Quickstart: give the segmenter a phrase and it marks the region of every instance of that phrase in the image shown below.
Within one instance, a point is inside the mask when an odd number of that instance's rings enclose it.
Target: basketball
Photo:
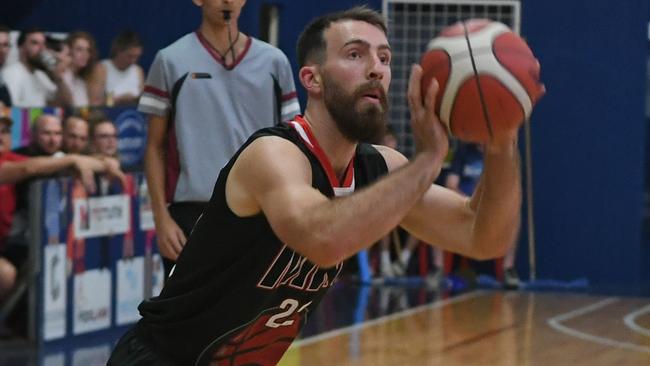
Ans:
[[[461,140],[469,142],[484,143],[501,134],[511,132],[529,118],[534,105],[545,91],[539,80],[539,63],[524,40],[503,24],[485,19],[472,19],[459,22],[445,28],[429,44],[420,61],[423,70],[422,81],[422,96],[424,97],[433,78],[437,79],[439,86],[436,102],[436,113],[452,134]]]

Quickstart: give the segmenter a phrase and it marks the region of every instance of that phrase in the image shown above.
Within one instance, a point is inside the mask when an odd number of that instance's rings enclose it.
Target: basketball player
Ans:
[[[158,53],[150,69],[144,93],[140,100],[139,110],[149,115],[148,141],[145,158],[145,168],[154,215],[158,247],[163,257],[167,275],[185,243],[187,236],[209,200],[219,171],[247,138],[258,129],[291,119],[300,111],[289,61],[280,50],[238,31],[237,20],[246,0],[192,0],[202,9],[203,19],[199,29],[186,35]]]
[[[448,149],[447,131],[434,114],[437,83],[432,83],[423,102],[420,92],[421,67],[413,66],[408,94],[417,153],[411,162],[393,149],[362,142],[380,137],[386,125],[387,93],[391,79],[391,53],[382,16],[364,6],[323,16],[309,24],[298,40],[299,78],[309,94],[305,115],[288,123],[255,132],[220,172],[211,200],[192,233],[159,297],[141,303],[142,320],[118,342],[108,365],[276,365],[328,288],[335,282],[345,259],[370,246],[399,224],[423,240],[472,257],[487,258],[502,255],[513,242],[519,223],[521,197],[516,130],[496,138],[486,147],[485,168],[480,187],[471,199],[434,184]]]

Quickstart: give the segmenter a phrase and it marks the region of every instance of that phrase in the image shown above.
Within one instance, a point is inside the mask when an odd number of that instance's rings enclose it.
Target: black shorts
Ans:
[[[107,366],[166,366],[174,366],[174,363],[168,360],[162,356],[157,354],[141,340],[137,336],[135,326],[121,337],[114,349],[108,361]]]

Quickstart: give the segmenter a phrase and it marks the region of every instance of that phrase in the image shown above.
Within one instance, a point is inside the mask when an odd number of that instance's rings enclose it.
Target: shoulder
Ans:
[[[249,36],[252,42],[251,47],[256,52],[264,55],[264,57],[268,57],[273,60],[284,61],[288,61],[287,57],[283,51],[276,47],[266,42],[251,36]]]
[[[383,158],[389,171],[392,171],[408,163],[408,159],[404,155],[397,151],[393,149],[383,145],[372,145],[379,153]]]
[[[11,151],[8,151],[1,155],[0,156],[0,165],[1,165],[6,162],[20,162],[29,159],[29,157],[24,155],[19,154]]]
[[[188,56],[187,53],[188,49],[194,50],[199,43],[198,38],[196,32],[192,32],[183,36],[167,46],[159,50],[157,57],[164,59],[174,58],[177,57]]]
[[[27,74],[26,68],[19,62],[13,62],[3,68],[2,72],[3,76],[6,81],[11,80],[22,77]]]

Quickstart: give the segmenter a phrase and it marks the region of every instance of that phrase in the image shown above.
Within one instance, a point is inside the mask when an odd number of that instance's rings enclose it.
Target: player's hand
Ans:
[[[156,221],[156,231],[158,248],[163,257],[176,261],[177,258],[186,242],[186,237],[181,229],[171,217],[168,213],[164,213],[160,219]]]
[[[411,124],[416,144],[417,153],[426,152],[431,152],[436,160],[442,161],[446,157],[449,147],[449,143],[447,130],[441,122],[435,112],[435,103],[439,85],[435,78],[428,89],[424,99],[421,94],[421,86],[422,70],[421,66],[416,64],[412,66],[408,89],[408,99],[411,116]]]

